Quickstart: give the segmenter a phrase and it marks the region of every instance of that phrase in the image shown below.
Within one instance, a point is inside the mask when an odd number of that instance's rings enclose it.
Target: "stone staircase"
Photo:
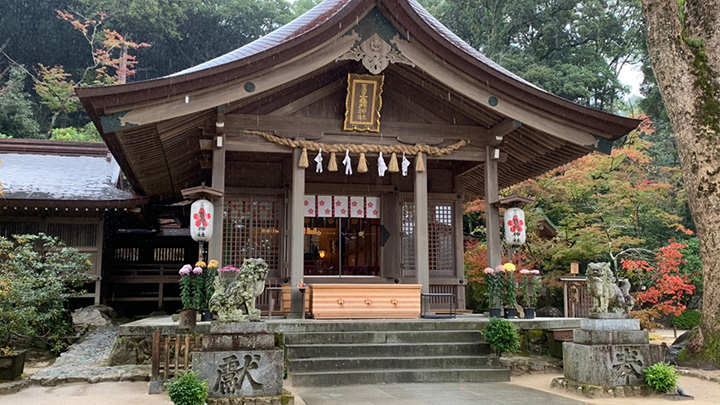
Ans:
[[[485,382],[510,381],[510,371],[499,366],[499,358],[492,354],[489,345],[483,343],[481,333],[474,323],[431,321],[390,322],[327,322],[296,325],[284,333],[288,374],[294,386],[317,386],[417,382]]]

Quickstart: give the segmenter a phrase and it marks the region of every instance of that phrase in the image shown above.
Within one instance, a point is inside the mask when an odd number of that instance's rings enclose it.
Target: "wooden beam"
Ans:
[[[109,110],[105,114],[120,113],[114,118],[119,119],[121,127],[149,124],[162,121],[209,109],[253,96],[272,89],[321,69],[326,65],[334,63],[337,58],[351,48],[359,36],[355,35],[342,36],[319,46],[312,51],[276,66],[262,73],[240,78],[232,82],[198,91],[170,99],[160,103],[155,102],[149,105],[128,107]],[[253,82],[253,87],[244,86],[248,82]]]
[[[401,53],[426,72],[436,80],[443,83],[468,98],[491,110],[495,110],[500,114],[518,120],[524,124],[572,143],[594,149],[598,149],[602,147],[600,140],[591,134],[595,130],[566,122],[559,117],[553,117],[519,100],[508,97],[491,90],[463,72],[447,64],[442,63],[437,57],[429,54],[415,45],[403,40],[397,40],[396,43]],[[495,105],[490,105],[490,98],[495,98]],[[600,134],[604,137],[609,138],[610,134]]]
[[[495,140],[496,145],[501,143],[504,136],[510,133],[521,126],[522,126],[522,122],[509,118],[507,118],[502,121],[493,127],[489,129],[488,133],[489,137]]]
[[[414,245],[415,260],[417,283],[422,285],[422,293],[430,293],[429,266],[429,237],[428,232],[429,228],[428,219],[428,172],[426,170],[421,172],[415,171],[415,185],[414,192],[415,214]]]
[[[292,180],[290,194],[290,230],[289,247],[290,251],[289,257],[290,279],[291,286],[295,286],[302,281],[304,273],[304,216],[303,212],[304,208],[305,182],[305,169],[298,167],[297,163],[300,157],[301,150],[295,149],[293,153],[292,176]],[[291,293],[291,311],[294,313],[302,313],[304,310],[303,294],[295,288]]]
[[[499,195],[498,180],[497,161],[493,159],[495,148],[491,147],[486,147],[485,178],[484,184],[485,186],[486,218],[486,235],[487,245],[488,267],[494,267],[501,264],[501,244],[499,227],[500,223],[499,218],[499,209],[494,204],[498,199]]]
[[[336,81],[311,93],[285,105],[269,113],[268,115],[275,116],[288,116],[326,97],[347,87],[347,84],[342,81]]]
[[[348,137],[348,142],[359,137],[366,138],[381,138],[389,137],[402,138],[404,142],[411,142],[415,138],[421,144],[423,139],[430,138],[450,139],[454,140],[465,139],[470,141],[474,146],[483,147],[488,145],[486,133],[487,129],[481,126],[441,124],[431,124],[388,122],[381,123],[381,132],[377,133],[359,132],[342,132],[342,120],[304,117],[287,117],[252,115],[233,114],[227,114],[226,134],[237,135],[242,134],[244,130],[259,130],[272,132],[276,135],[291,138],[301,137],[306,138],[310,137],[317,138],[318,134],[327,135],[338,135]],[[369,143],[370,141],[358,142],[361,143]]]
[[[223,225],[225,204],[224,194],[225,188],[226,166],[226,154],[227,150],[224,144],[225,136],[224,137],[225,107],[217,108],[215,124],[216,135],[213,141],[214,144],[212,154],[213,158],[212,165],[211,184],[214,189],[224,193],[220,197],[213,200],[213,204],[215,215],[213,221],[214,234],[208,244],[208,260],[213,259],[220,261],[220,266],[230,264],[228,263],[222,263],[223,251]]]

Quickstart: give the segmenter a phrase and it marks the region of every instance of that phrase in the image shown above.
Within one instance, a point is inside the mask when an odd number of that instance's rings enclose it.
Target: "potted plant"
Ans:
[[[184,265],[178,272],[180,276],[181,301],[184,308],[180,311],[179,324],[179,329],[195,329],[197,318],[197,311],[202,309],[205,286],[205,281],[203,277],[203,266],[207,267],[203,261],[198,261],[194,267],[188,264]]]
[[[516,295],[517,283],[515,277],[516,266],[511,263],[506,263],[499,267],[495,269],[497,270],[501,267],[505,271],[501,271],[502,276],[502,301],[504,306],[505,316],[506,319],[511,319],[517,317],[517,311],[515,307],[516,301]]]
[[[80,253],[77,249],[66,247],[59,239],[42,234],[36,235],[15,235],[12,240],[0,236],[0,380],[12,380],[21,375],[24,367],[25,351],[21,348],[42,343],[57,353],[65,349],[67,342],[65,338],[72,330],[72,323],[70,315],[66,309],[68,298],[84,294],[79,288],[93,279],[88,275],[91,264],[88,259],[88,255]]]
[[[201,311],[201,321],[212,321],[212,314],[209,308],[209,301],[213,294],[215,289],[214,285],[214,281],[217,276],[219,263],[217,260],[210,260],[207,264],[202,261],[197,262],[196,266],[202,268],[202,281],[199,285],[199,289],[196,293],[200,301],[198,310]]]
[[[486,296],[489,307],[489,316],[493,318],[501,316],[500,298],[501,280],[502,275],[494,269],[490,267],[484,269],[486,289]],[[503,272],[504,274],[504,267]]]
[[[519,335],[514,325],[508,320],[500,318],[493,318],[486,326],[482,333],[486,342],[492,346],[496,351],[498,355],[500,355],[505,352],[513,353],[518,351],[520,346],[519,341]]]
[[[166,386],[171,401],[176,405],[203,405],[207,399],[208,395],[208,386],[206,380],[200,380],[196,372],[188,371],[190,372],[179,373],[176,378],[168,382]]]
[[[535,269],[530,270],[526,269],[523,269],[518,272],[522,275],[520,288],[523,295],[524,311],[525,319],[535,319],[535,306],[537,301],[538,285],[536,278],[539,274],[539,270]]]

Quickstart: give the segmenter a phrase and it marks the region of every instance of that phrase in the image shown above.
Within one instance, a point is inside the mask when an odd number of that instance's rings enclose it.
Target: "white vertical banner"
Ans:
[[[348,205],[348,196],[333,196],[334,210],[334,216],[340,218],[346,218],[349,216]]]
[[[366,217],[369,219],[380,219],[380,210],[379,197],[366,197]]]
[[[316,196],[310,196],[306,195],[304,198],[304,206],[303,210],[305,218],[306,217],[316,217],[317,213],[316,212]]]
[[[320,196],[320,194],[317,198],[317,211],[318,217],[325,217],[323,218],[333,217],[333,207],[332,196]]]
[[[365,218],[365,197],[350,197],[350,214],[351,218]]]

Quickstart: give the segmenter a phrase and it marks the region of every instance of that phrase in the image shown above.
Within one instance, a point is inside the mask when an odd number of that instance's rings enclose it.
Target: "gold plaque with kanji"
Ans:
[[[346,112],[343,130],[348,131],[380,132],[380,112],[382,105],[382,99],[381,97],[384,80],[384,75],[372,75],[352,74],[348,74],[348,86],[346,102]]]

